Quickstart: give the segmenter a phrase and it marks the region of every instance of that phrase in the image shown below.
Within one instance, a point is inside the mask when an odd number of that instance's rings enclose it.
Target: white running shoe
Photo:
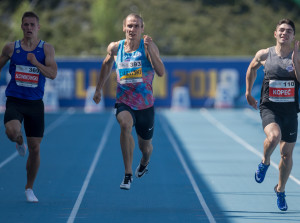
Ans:
[[[143,175],[148,173],[148,166],[149,162],[146,166],[144,166],[140,164],[138,166],[136,169],[135,174],[136,177],[139,178],[143,176]]]
[[[37,203],[38,201],[37,197],[35,196],[32,189],[29,188],[25,190],[25,194],[28,202],[30,202]]]
[[[21,144],[20,146],[17,142],[16,144],[16,148],[20,156],[24,157],[26,153],[27,147],[25,143],[23,142],[22,146]]]
[[[122,189],[129,190],[132,182],[133,180],[132,175],[130,174],[126,174],[121,184],[120,185],[120,189]]]

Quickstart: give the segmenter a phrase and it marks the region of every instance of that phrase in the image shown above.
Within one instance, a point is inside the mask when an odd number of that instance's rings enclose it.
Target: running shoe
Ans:
[[[28,202],[37,203],[38,201],[37,197],[35,196],[32,189],[29,188],[25,190],[25,194]]]
[[[20,156],[24,157],[26,153],[27,148],[25,143],[23,142],[22,146],[21,144],[20,146],[17,142],[16,144],[16,148]]]
[[[277,196],[277,204],[278,208],[282,211],[287,211],[288,207],[287,202],[286,204],[285,196],[286,198],[285,192],[277,192],[277,186],[278,186],[277,184],[274,188],[274,190]]]
[[[125,174],[125,176],[121,184],[120,185],[120,189],[122,189],[129,190],[132,182],[133,180],[132,175],[130,174]]]
[[[270,165],[266,165],[261,162],[258,166],[258,169],[255,173],[255,179],[257,183],[261,183],[263,182],[267,171]]]
[[[141,177],[148,172],[148,166],[149,162],[146,166],[144,166],[141,164],[140,163],[136,169],[135,174],[135,175],[138,179],[139,178]]]

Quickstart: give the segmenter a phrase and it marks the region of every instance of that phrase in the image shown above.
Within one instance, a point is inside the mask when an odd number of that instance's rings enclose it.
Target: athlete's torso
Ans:
[[[283,58],[278,56],[275,50],[275,46],[269,48],[268,56],[264,66],[265,75],[264,78],[261,93],[261,104],[267,104],[271,103],[273,107],[280,112],[283,113],[298,112],[298,95],[299,83],[296,78],[294,68],[292,62],[292,50],[288,56]]]
[[[23,99],[32,100],[39,100],[43,98],[44,92],[44,88],[46,79],[45,78],[36,67],[31,64],[27,59],[27,53],[34,53],[36,58],[41,64],[45,65],[44,41],[40,40],[40,41],[36,48],[32,51],[26,51],[22,49],[20,40],[15,42],[14,50],[10,60],[9,73],[10,71],[11,79],[6,90],[6,96],[9,96]]]
[[[116,103],[123,103],[129,106],[135,110],[140,110],[148,108],[154,105],[154,101],[153,96],[152,83],[154,76],[154,71],[150,62],[147,58],[145,52],[144,45],[144,41],[145,40],[141,39],[139,47],[137,50],[131,53],[126,53],[124,47],[125,40],[120,40],[116,61],[117,82],[118,82],[117,88]]]

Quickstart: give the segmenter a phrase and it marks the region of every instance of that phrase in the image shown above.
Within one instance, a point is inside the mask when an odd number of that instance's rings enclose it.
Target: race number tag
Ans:
[[[121,84],[136,83],[143,82],[142,75],[142,62],[140,61],[130,61],[126,62],[119,62],[117,66],[118,66],[119,79],[119,83]]]
[[[273,102],[295,102],[295,83],[293,80],[289,80],[285,81],[286,80],[270,80],[269,85],[269,100]]]
[[[26,66],[20,65],[16,65],[15,79],[18,86],[29,87],[34,88],[38,86],[39,76],[39,70],[35,67]]]

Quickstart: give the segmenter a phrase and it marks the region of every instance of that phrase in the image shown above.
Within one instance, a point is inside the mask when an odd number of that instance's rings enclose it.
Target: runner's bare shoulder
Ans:
[[[107,50],[108,53],[112,55],[116,55],[118,51],[119,43],[121,41],[116,41],[118,42],[112,42],[108,45]]]
[[[13,53],[14,49],[14,44],[16,43],[12,42],[8,42],[8,44],[7,42],[3,48],[2,53],[3,56],[6,56],[11,57]]]
[[[266,60],[269,52],[269,48],[265,49],[262,49],[257,52],[255,56],[257,62],[264,63]]]

